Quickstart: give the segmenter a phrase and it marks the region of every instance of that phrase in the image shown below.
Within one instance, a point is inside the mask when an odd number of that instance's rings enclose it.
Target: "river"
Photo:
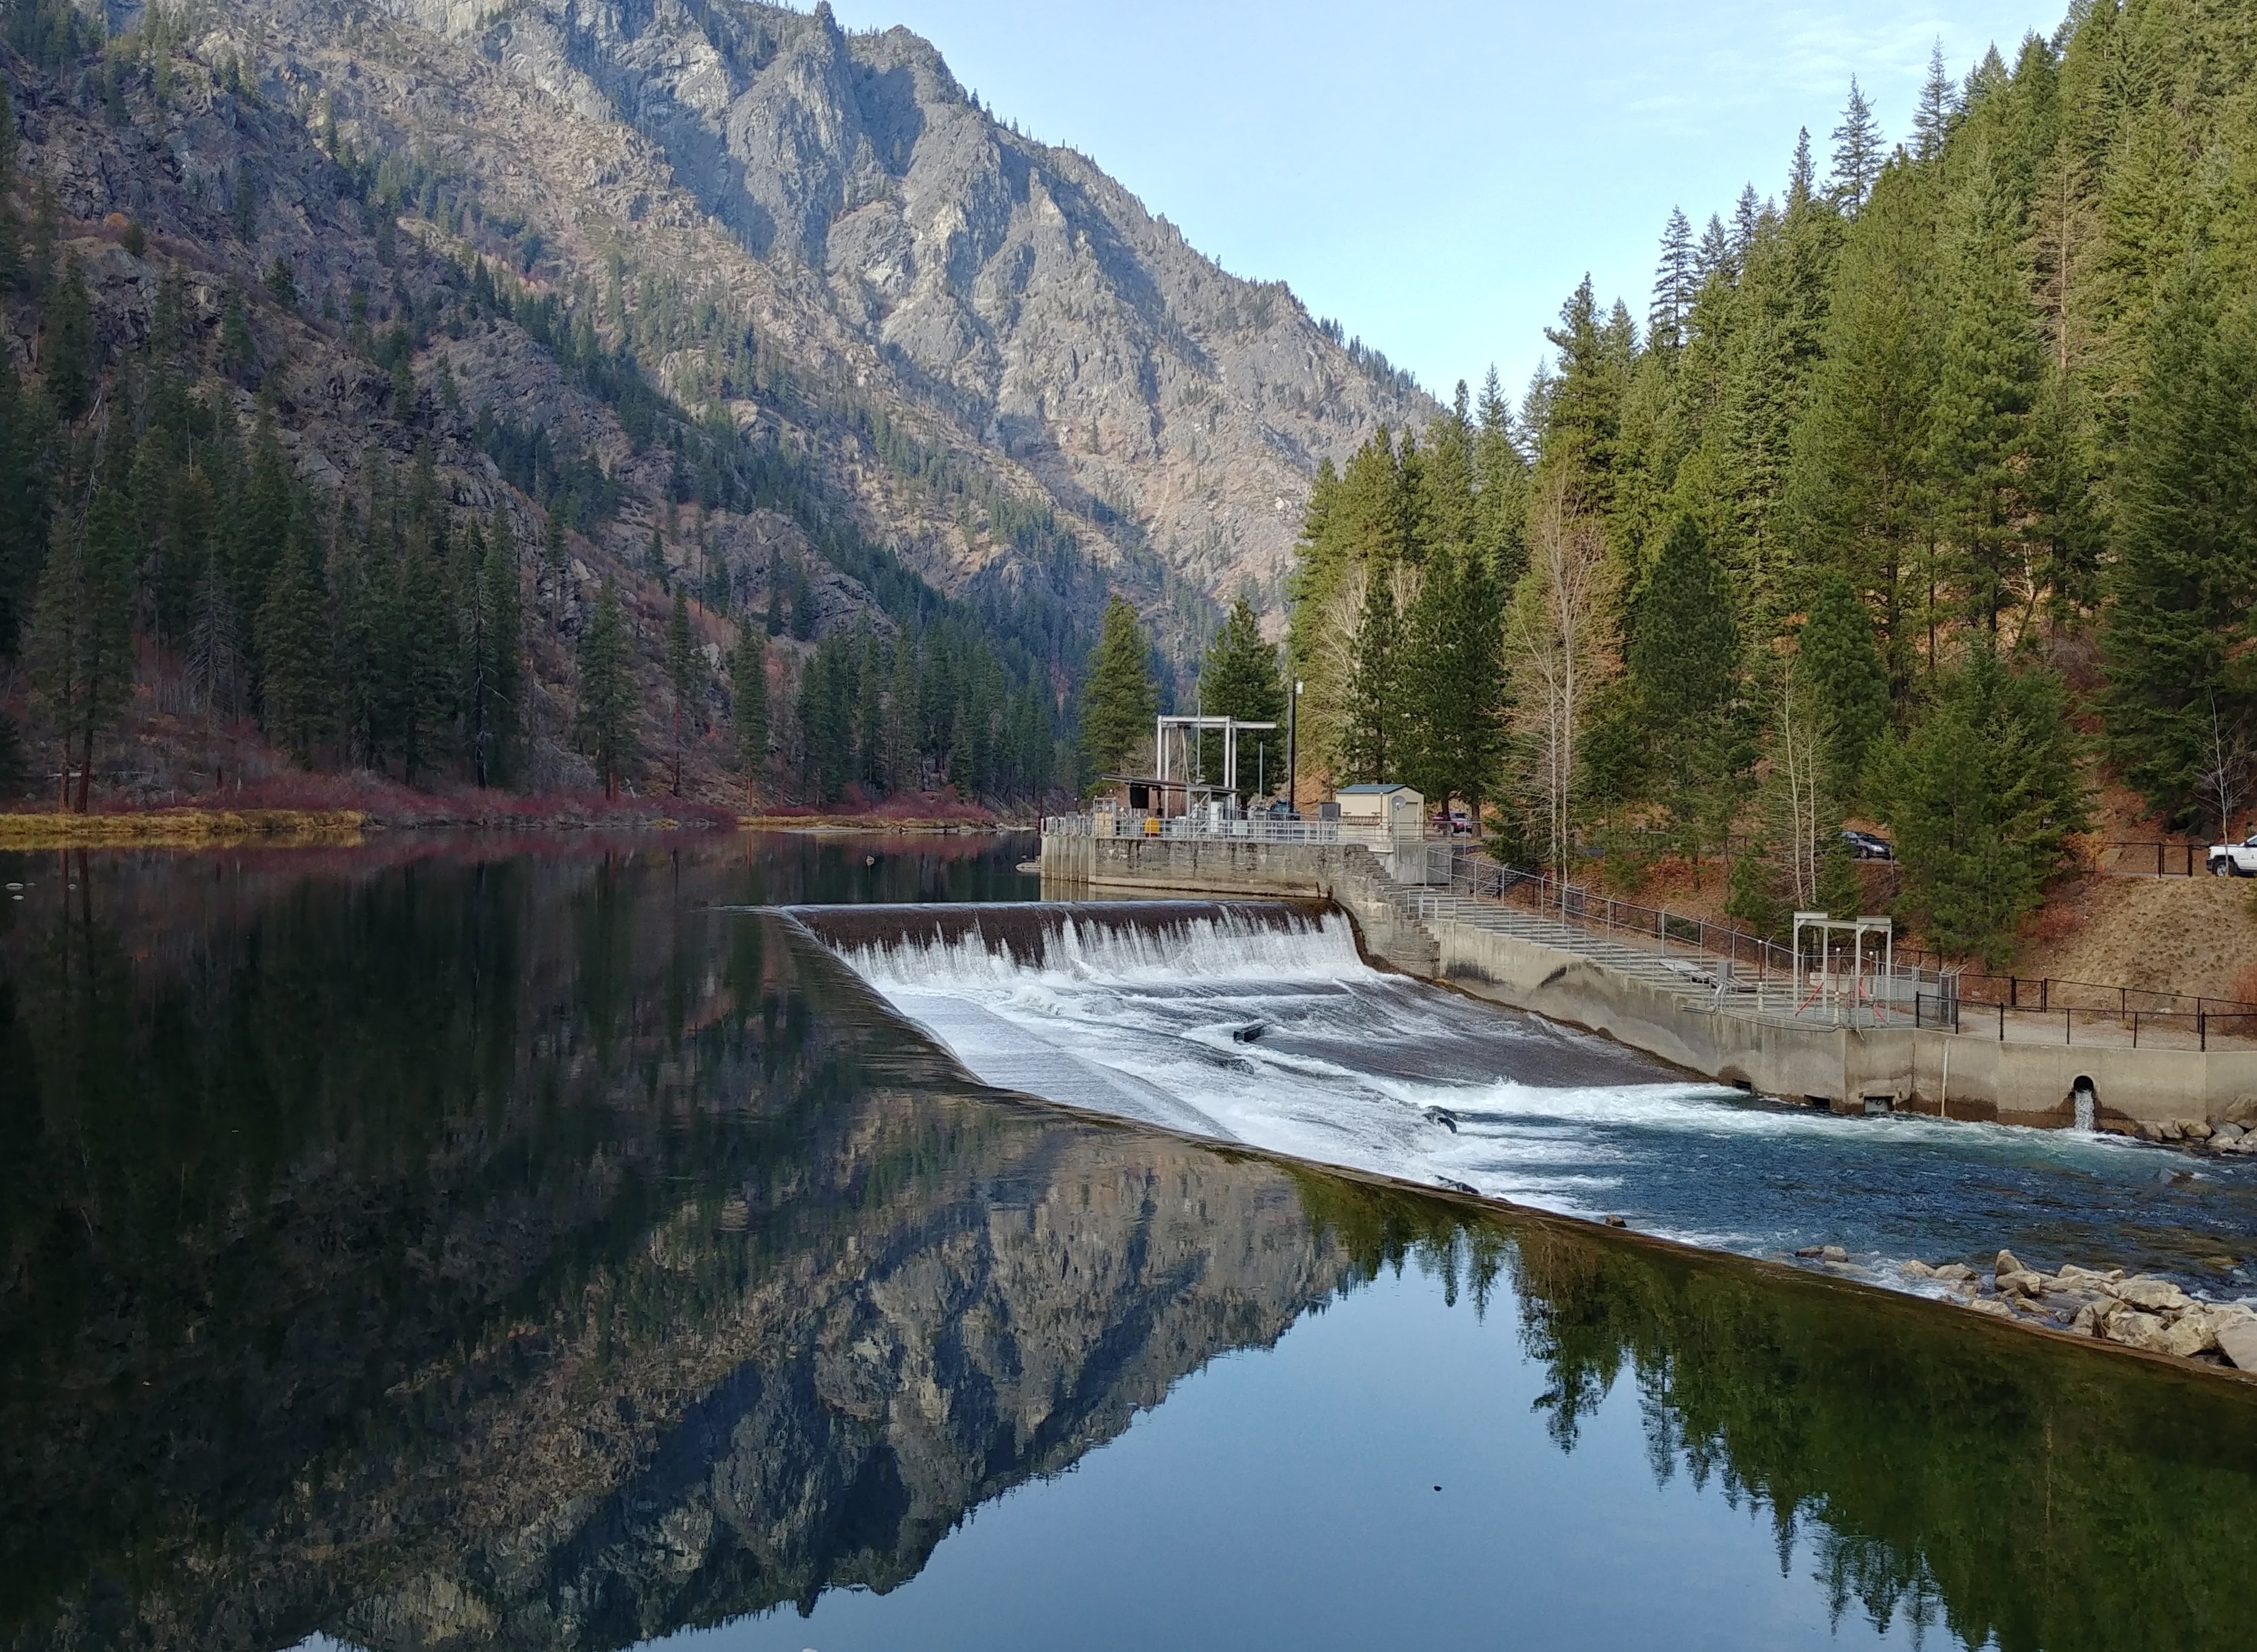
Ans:
[[[777,838],[385,844],[369,850],[0,858],[0,1646],[253,1648],[1284,1646],[2241,1648],[2257,1543],[2257,1404],[2247,1384],[2034,1337],[1928,1301],[1765,1260],[1795,1240],[1841,1242],[1876,1262],[2012,1241],[2036,1260],[2133,1260],[2231,1294],[2247,1260],[2246,1184],[2150,1152],[1910,1120],[1837,1120],[1689,1084],[1616,1048],[1369,971],[1326,921],[1211,914],[1169,925],[961,910],[1036,899],[1023,840]],[[895,913],[805,912],[873,903],[943,913],[937,935]],[[1411,1185],[1447,1180],[1518,1202],[1484,1208]]]

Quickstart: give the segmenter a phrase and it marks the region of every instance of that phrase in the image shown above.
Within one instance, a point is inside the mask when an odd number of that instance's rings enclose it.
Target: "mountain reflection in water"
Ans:
[[[1002,1492],[1072,1467],[1220,1354],[1270,1346],[1307,1313],[1408,1264],[1540,1378],[1539,1411],[1489,1417],[1493,1429],[1542,1428],[1570,1466],[1604,1396],[1633,1390],[1655,1475],[1691,1474],[1725,1521],[1758,1507],[1844,1627],[1920,1624],[1938,1642],[2055,1648],[2242,1647],[2257,1542],[2257,1408],[2248,1387],[2038,1340],[1926,1305],[1072,1117],[979,1087],[828,954],[772,917],[716,908],[799,900],[994,899],[1033,893],[1016,842],[888,850],[791,839],[678,850],[0,858],[27,899],[0,905],[0,1646],[281,1648],[321,1631],[371,1648],[619,1646],[862,1586],[903,1595],[952,1529]]]

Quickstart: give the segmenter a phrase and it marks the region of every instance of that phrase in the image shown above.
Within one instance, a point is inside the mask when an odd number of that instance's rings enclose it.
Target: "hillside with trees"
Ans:
[[[1296,506],[1320,458],[1433,405],[1386,361],[1270,285],[1224,273],[1086,159],[1008,128],[906,31],[850,37],[832,18],[732,0],[591,16],[548,3],[493,9],[255,0],[236,6],[0,0],[0,799],[95,809],[237,794],[446,794],[442,815],[509,810],[511,794],[605,794],[823,808],[945,791],[1017,810],[1077,780],[1079,674],[1108,598],[1123,595],[1160,645],[1172,695],[1199,638],[1243,582],[1277,621]],[[633,78],[662,61],[734,109],[718,135]],[[827,133],[838,152],[754,152],[771,119]]]
[[[1383,432],[1315,486],[1305,519],[1290,639],[1293,668],[1308,681],[1302,747],[1339,781],[1387,777],[1479,802],[1513,861],[1566,869],[1581,855],[1731,854],[1731,910],[1766,929],[1795,907],[1843,907],[1857,899],[1839,829],[1850,817],[1889,829],[1903,865],[1902,910],[1945,952],[1999,959],[2090,822],[2095,787],[2118,781],[2172,828],[2211,831],[2244,823],[2257,734],[2257,13],[2180,0],[2084,0],[2056,32],[1952,77],[1939,53],[1904,140],[1893,144],[1854,81],[1822,170],[1808,131],[1794,144],[1783,190],[1747,190],[1701,229],[1673,212],[1644,317],[1580,286],[1549,332],[1553,359],[1512,409],[1494,381],[1419,431]]]

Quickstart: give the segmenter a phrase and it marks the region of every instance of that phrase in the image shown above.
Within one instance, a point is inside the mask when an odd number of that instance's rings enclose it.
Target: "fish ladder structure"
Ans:
[[[1666,921],[1651,941],[1598,924],[1568,900],[1545,911],[1509,900],[1519,878],[1461,846],[1351,840],[1296,822],[1227,822],[1203,832],[1171,820],[1166,834],[1121,834],[1103,815],[1046,820],[1041,860],[1045,895],[1175,893],[1331,902],[1350,915],[1373,961],[1511,1007],[1604,1034],[1687,1070],[1763,1093],[1853,1112],[1909,1110],[1964,1121],[2126,1130],[2257,1122],[2257,1037],[2204,1034],[2201,1048],[2045,1036],[2056,1023],[1991,1022],[1940,992],[1926,999],[1916,976],[1876,1003],[1852,999],[1849,1013],[1813,1013],[1811,983],[1785,968],[1750,973],[1694,941],[1674,944]]]

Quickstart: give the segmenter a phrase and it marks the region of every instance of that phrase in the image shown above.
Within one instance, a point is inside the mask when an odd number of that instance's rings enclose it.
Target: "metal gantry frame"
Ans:
[[[1833,920],[1827,912],[1797,912],[1793,915],[1794,978],[1796,985],[1794,1013],[1799,1017],[1810,1007],[1830,1001],[1839,1026],[1843,1004],[1842,992],[1836,981],[1835,959],[1840,956],[1833,937],[1846,934],[1850,940],[1848,985],[1851,1024],[1855,1023],[1859,999],[1872,1002],[1864,985],[1869,935],[1879,943],[1871,955],[1878,964],[1884,980],[1893,980],[1893,921],[1890,917],[1866,915],[1850,919]],[[1817,935],[1816,972],[1806,975],[1804,938],[1807,930]],[[1886,1012],[1876,1006],[1876,1018]]]
[[[1173,787],[1184,791],[1187,813],[1192,792],[1237,797],[1237,737],[1242,732],[1276,731],[1277,723],[1245,721],[1228,717],[1186,716],[1163,714],[1156,718],[1156,768],[1164,805],[1165,788]],[[1199,766],[1193,748],[1193,738],[1210,731],[1220,731],[1223,737],[1225,784],[1211,787],[1195,779]],[[1174,733],[1173,752],[1181,758],[1181,779],[1175,778],[1170,735]]]

